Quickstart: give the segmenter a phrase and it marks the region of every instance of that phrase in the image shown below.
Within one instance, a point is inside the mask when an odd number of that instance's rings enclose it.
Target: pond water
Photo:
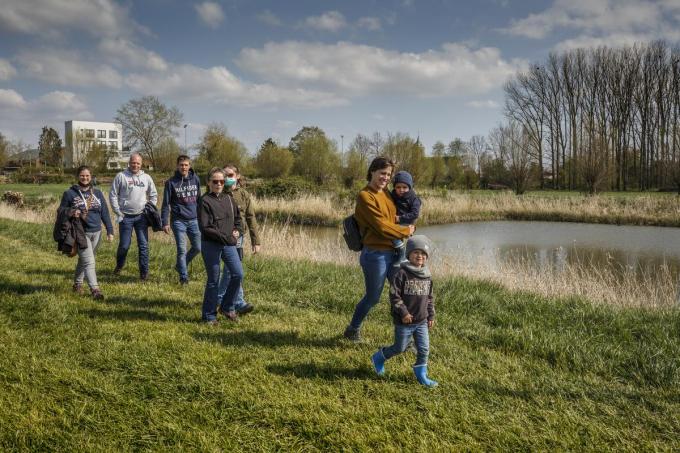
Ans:
[[[435,244],[438,259],[453,258],[456,263],[473,266],[480,266],[491,270],[506,269],[516,263],[542,270],[560,271],[569,266],[607,270],[610,275],[618,276],[634,274],[654,279],[655,274],[662,270],[667,271],[674,275],[680,275],[680,228],[606,225],[593,224],[528,221],[489,221],[451,224],[422,227],[418,227],[418,233],[427,235]],[[340,230],[333,228],[302,228],[309,234],[317,238],[337,241]]]
[[[424,227],[417,229],[421,233],[427,235],[436,245],[438,252],[444,256],[455,256],[457,261],[472,262],[492,267],[520,262],[543,269],[549,268],[559,271],[569,265],[577,265],[609,270],[617,276],[632,271],[638,275],[652,276],[660,270],[666,268],[676,276],[680,271],[680,228],[604,225],[594,224],[526,221],[491,221],[453,224]]]

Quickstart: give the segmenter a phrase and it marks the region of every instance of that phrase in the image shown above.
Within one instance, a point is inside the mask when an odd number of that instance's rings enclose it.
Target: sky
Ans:
[[[680,0],[478,0],[474,1],[424,0],[227,0],[205,1],[155,0],[3,0],[0,9],[0,134],[36,147],[42,126],[54,127],[63,138],[65,120],[112,121],[118,108],[130,99],[151,95],[182,111],[187,129],[177,129],[178,144],[194,146],[210,123],[221,123],[254,154],[269,136],[285,146],[302,126],[318,126],[345,151],[356,134],[403,133],[419,138],[429,152],[435,142],[486,134],[503,119],[503,84],[516,73],[545,60],[550,53],[581,47],[618,46],[663,39],[672,44],[680,43]]]

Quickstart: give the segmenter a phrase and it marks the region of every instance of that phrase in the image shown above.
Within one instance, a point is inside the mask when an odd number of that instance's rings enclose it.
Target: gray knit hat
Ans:
[[[422,250],[430,259],[432,252],[432,247],[431,242],[427,236],[423,235],[412,235],[408,240],[406,247],[406,257],[408,257],[412,251],[417,249]]]

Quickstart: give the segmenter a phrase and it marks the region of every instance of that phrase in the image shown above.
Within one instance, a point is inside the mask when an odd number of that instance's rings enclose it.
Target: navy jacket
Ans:
[[[397,196],[394,190],[392,190],[391,195],[397,209],[397,214],[399,217],[399,224],[404,225],[414,224],[419,216],[421,205],[421,201],[414,191],[410,190],[401,197]]]
[[[183,220],[193,220],[197,218],[197,202],[200,192],[200,180],[191,168],[187,177],[182,177],[180,173],[176,171],[173,177],[169,179],[165,182],[163,199],[161,213],[162,225],[165,226],[169,225],[169,214],[172,213],[172,219]]]
[[[88,213],[83,217],[84,221],[83,227],[85,232],[96,232],[101,230],[102,221],[106,227],[107,234],[113,234],[114,232],[107,204],[102,192],[98,189],[92,188],[88,191],[83,191],[77,183],[63,193],[59,208],[79,209],[83,214]],[[81,193],[84,198],[81,197]]]

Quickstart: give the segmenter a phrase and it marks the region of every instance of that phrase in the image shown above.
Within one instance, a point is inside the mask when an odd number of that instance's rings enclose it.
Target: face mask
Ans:
[[[235,185],[237,181],[235,178],[225,178],[225,186],[227,187],[231,187]]]

